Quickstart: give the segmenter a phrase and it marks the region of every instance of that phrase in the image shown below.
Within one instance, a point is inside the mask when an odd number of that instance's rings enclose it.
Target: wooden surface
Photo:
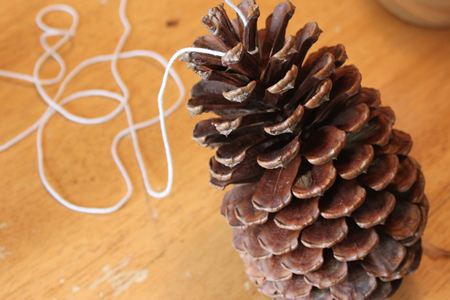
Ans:
[[[174,158],[175,182],[172,194],[164,199],[153,199],[145,194],[129,138],[120,144],[119,151],[137,189],[129,203],[117,213],[104,216],[93,216],[73,212],[58,204],[44,189],[38,177],[34,134],[0,156],[0,300],[133,299],[183,300],[202,299],[264,299],[247,280],[241,261],[231,245],[231,230],[218,213],[223,193],[208,186],[207,164],[212,152],[191,141],[190,134],[196,121],[182,108],[166,121]],[[411,134],[415,142],[412,154],[422,165],[427,181],[426,191],[433,207],[425,237],[430,242],[450,250],[450,59],[450,31],[422,29],[401,22],[383,10],[375,1],[293,0],[298,10],[291,22],[289,33],[293,33],[307,21],[317,21],[324,32],[318,45],[344,43],[351,62],[359,67],[363,75],[363,85],[380,88],[383,103],[393,107],[397,115],[397,127]],[[115,134],[126,126],[124,114],[107,124],[82,127],[55,115],[46,129],[44,142],[47,173],[51,182],[61,194],[77,204],[103,206],[112,204],[126,191],[124,183],[110,156],[110,144]],[[204,0],[174,0],[155,1],[131,0],[127,10],[133,29],[125,50],[144,48],[162,53],[167,59],[176,50],[190,45],[194,37],[207,33],[199,20],[216,1]],[[0,68],[31,74],[35,62],[42,51],[38,41],[39,30],[33,21],[37,12],[47,5],[60,2],[53,0],[0,0]],[[118,17],[118,0],[63,0],[80,12],[80,23],[76,37],[60,51],[70,70],[83,60],[98,54],[112,53],[122,30]],[[35,121],[45,108],[32,85],[0,79],[0,142],[5,142]],[[119,67],[131,92],[131,104],[137,122],[156,115],[156,96],[162,73],[160,67],[146,59],[132,59],[120,62]],[[450,260],[432,260],[425,256],[419,271],[407,279],[393,300],[440,299],[450,299]],[[165,185],[166,169],[159,129],[155,126],[139,133],[146,163],[154,186]],[[100,87],[117,91],[106,63],[86,70],[69,86],[68,92]],[[73,112],[86,116],[98,116],[111,110],[116,103],[91,97],[69,107]],[[199,79],[181,63],[174,65],[188,88]],[[69,25],[67,15],[55,14],[47,19],[52,24]],[[266,17],[277,0],[267,0],[260,3],[262,14]],[[54,76],[58,70],[55,63],[47,63],[42,77]],[[172,84],[166,98],[166,108],[177,95]],[[54,93],[54,86],[47,91]]]

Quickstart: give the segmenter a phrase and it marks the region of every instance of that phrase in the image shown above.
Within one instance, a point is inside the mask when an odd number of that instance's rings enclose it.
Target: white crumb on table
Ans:
[[[11,255],[11,252],[8,251],[4,248],[6,247],[0,246],[0,259],[4,260],[5,258],[6,260],[6,257]]]
[[[117,266],[105,265],[102,269],[103,273],[103,277],[94,282],[89,286],[89,289],[93,290],[105,283],[109,284],[114,292],[112,297],[117,297],[117,296],[131,287],[135,283],[139,283],[143,282],[147,279],[148,275],[148,269],[125,270],[128,266],[132,257],[128,256],[121,260]],[[103,297],[103,292],[99,292],[99,297]]]
[[[80,289],[80,287],[79,286],[75,286],[72,288],[72,292],[75,293],[79,291]]]

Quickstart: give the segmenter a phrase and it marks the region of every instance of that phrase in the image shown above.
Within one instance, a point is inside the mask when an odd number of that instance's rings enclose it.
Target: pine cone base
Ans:
[[[262,293],[274,299],[314,299],[371,300],[388,298],[398,289],[403,278],[418,269],[422,255],[421,238],[426,225],[429,205],[424,192],[425,181],[419,164],[408,155],[412,147],[411,136],[394,128],[395,114],[389,107],[381,106],[380,94],[376,89],[361,87],[361,75],[354,65],[344,65],[347,58],[344,46],[325,47],[307,56],[307,52],[322,32],[316,23],[308,23],[293,36],[285,36],[287,25],[296,8],[289,2],[280,3],[268,18],[264,29],[256,29],[260,11],[253,0],[245,0],[238,6],[247,18],[246,27],[239,18],[230,20],[222,5],[212,8],[202,21],[212,34],[195,39],[194,46],[225,52],[222,58],[200,53],[190,53],[181,58],[203,79],[193,87],[187,107],[192,115],[210,112],[218,117],[200,121],[194,128],[193,139],[201,145],[218,149],[210,161],[210,184],[221,189],[233,183],[223,200],[221,212],[233,229],[233,245],[240,254],[249,277]]]

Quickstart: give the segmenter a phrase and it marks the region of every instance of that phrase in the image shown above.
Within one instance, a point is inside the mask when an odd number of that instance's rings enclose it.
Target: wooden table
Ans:
[[[129,299],[187,300],[194,299],[265,299],[247,280],[241,261],[231,245],[231,230],[218,213],[223,193],[208,186],[208,159],[213,153],[191,141],[190,134],[197,119],[191,119],[184,108],[166,120],[174,158],[175,182],[172,194],[164,199],[154,199],[146,195],[129,138],[120,144],[119,151],[136,189],[129,203],[120,211],[111,215],[97,216],[73,212],[58,204],[44,189],[38,176],[34,134],[0,156],[0,300]],[[386,12],[375,1],[293,0],[298,9],[290,25],[290,34],[308,21],[316,20],[324,31],[318,45],[344,43],[352,63],[356,64],[364,75],[363,84],[381,89],[383,103],[393,107],[397,115],[397,127],[411,134],[415,142],[412,154],[422,164],[427,180],[426,190],[432,206],[428,228],[424,236],[430,243],[450,249],[450,99],[450,31],[422,29],[401,22]],[[127,124],[122,115],[104,125],[80,126],[55,115],[46,128],[44,140],[46,171],[50,181],[61,194],[76,204],[101,206],[112,205],[127,189],[111,158],[110,145],[115,134]],[[149,49],[162,53],[167,59],[176,50],[190,45],[194,37],[207,33],[199,21],[209,7],[220,2],[207,0],[135,1],[129,3],[127,10],[133,29],[124,50]],[[38,39],[40,32],[34,22],[37,11],[60,0],[2,0],[0,7],[0,68],[31,74],[35,62],[42,52]],[[95,55],[112,53],[122,32],[118,16],[119,0],[63,0],[79,12],[80,22],[76,37],[60,51],[70,71],[83,60]],[[0,143],[10,139],[28,126],[41,115],[45,107],[32,85],[2,78],[0,82]],[[131,105],[137,122],[157,115],[156,98],[163,69],[147,59],[129,59],[118,64],[131,92]],[[450,262],[444,259],[434,260],[424,257],[420,270],[405,281],[400,291],[393,299],[450,299]],[[155,126],[138,134],[153,185],[160,188],[165,185],[166,168],[159,128]],[[117,91],[107,63],[87,69],[68,87],[68,93],[82,89],[100,87]],[[75,113],[92,117],[107,113],[117,104],[111,101],[90,98],[67,107]],[[181,63],[174,65],[188,88],[199,79]],[[49,24],[69,26],[69,18],[61,13],[48,17]],[[48,62],[42,72],[42,77],[53,77],[58,71],[56,63]],[[278,1],[269,0],[259,3],[265,17]],[[166,98],[167,108],[178,95],[171,83]]]

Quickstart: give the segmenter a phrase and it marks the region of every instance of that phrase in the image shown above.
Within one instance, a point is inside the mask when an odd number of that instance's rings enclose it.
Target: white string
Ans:
[[[120,19],[124,27],[124,31],[117,45],[113,54],[101,55],[83,61],[64,78],[66,67],[64,60],[57,52],[70,38],[74,36],[79,22],[78,13],[71,7],[63,4],[51,5],[41,10],[36,17],[36,23],[43,32],[40,37],[41,44],[45,51],[36,61],[33,71],[33,76],[4,70],[0,70],[0,76],[29,82],[34,84],[39,94],[48,106],[43,115],[31,126],[9,141],[0,146],[0,152],[6,150],[23,139],[36,130],[37,134],[36,145],[38,157],[38,172],[44,186],[51,195],[60,203],[68,208],[79,212],[97,214],[104,214],[113,212],[121,208],[129,199],[134,191],[130,178],[119,157],[117,150],[120,140],[130,133],[131,135],[136,158],[147,191],[151,196],[159,198],[167,196],[170,192],[173,182],[173,164],[165,124],[165,118],[174,112],[181,104],[185,96],[185,90],[181,80],[175,71],[170,68],[178,57],[185,52],[195,52],[208,54],[222,57],[225,53],[212,50],[199,48],[187,48],[177,51],[168,62],[161,56],[153,51],[145,50],[136,50],[121,52],[131,30],[126,14],[126,6],[127,0],[121,0],[119,10]],[[117,134],[112,143],[111,152],[114,160],[126,184],[127,192],[117,203],[109,207],[102,208],[78,206],[64,199],[51,185],[48,181],[45,172],[44,157],[42,137],[45,126],[53,115],[57,112],[67,119],[80,124],[88,125],[105,123],[120,114],[124,110],[126,114],[128,127]],[[128,103],[129,99],[129,91],[122,79],[117,68],[117,59],[126,59],[134,57],[148,57],[156,60],[166,68],[158,96],[158,104],[159,116],[138,124],[134,124],[131,110]],[[141,153],[136,131],[156,124],[159,120],[160,123],[168,168],[168,176],[166,188],[161,192],[154,191],[151,187]],[[111,62],[111,72],[123,95],[102,89],[94,89],[78,91],[60,100],[67,86],[75,76],[88,66],[107,61]],[[93,118],[87,118],[73,114],[65,109],[65,105],[80,98],[94,96],[105,97],[119,102],[115,109],[106,115]],[[43,19],[45,15],[52,12],[65,12],[71,15],[72,23],[69,29],[63,29],[50,26],[44,23]],[[180,92],[179,98],[168,110],[164,111],[163,98],[169,75],[173,78]],[[58,64],[60,68],[59,74],[54,78],[48,79],[41,79],[39,75],[43,64],[50,58],[54,59]],[[61,82],[53,99],[46,91],[43,86],[56,84]],[[60,36],[60,40],[52,46],[47,45],[47,37]],[[239,9],[230,2],[225,0],[236,11],[246,25],[246,21]]]
[[[248,22],[242,11],[233,3],[229,0],[224,0],[238,15],[242,22],[245,28],[245,25],[246,27]]]

